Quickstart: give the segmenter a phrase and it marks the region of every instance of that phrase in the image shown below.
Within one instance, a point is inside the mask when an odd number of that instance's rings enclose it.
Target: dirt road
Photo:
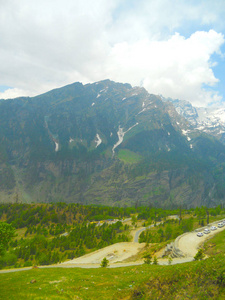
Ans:
[[[203,243],[214,235],[224,230],[225,228],[225,226],[221,228],[217,228],[217,230],[213,231],[212,230],[209,234],[205,234],[201,237],[197,237],[197,232],[193,232],[187,233],[181,236],[177,239],[177,248],[181,250],[185,255],[187,257],[194,257],[202,243]],[[209,225],[215,225],[216,227],[218,222]],[[211,228],[209,227],[204,227],[207,228]]]
[[[76,265],[85,264],[100,264],[102,260],[106,257],[109,261],[110,264],[121,262],[131,257],[132,256],[137,254],[145,245],[145,243],[139,244],[140,243],[128,242],[125,242],[121,243],[117,243],[91,253],[75,259],[62,263],[67,265],[70,264],[78,264]]]

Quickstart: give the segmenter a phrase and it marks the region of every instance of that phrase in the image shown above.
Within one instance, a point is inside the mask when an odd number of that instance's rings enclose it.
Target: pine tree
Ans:
[[[158,265],[158,260],[156,256],[154,256],[153,263],[154,265]]]
[[[101,267],[107,267],[109,265],[109,261],[105,258],[104,257],[101,263]]]

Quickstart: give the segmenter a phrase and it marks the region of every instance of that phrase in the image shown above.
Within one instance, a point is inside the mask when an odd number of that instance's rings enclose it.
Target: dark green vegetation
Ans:
[[[147,208],[138,214],[138,219],[148,220],[144,223],[146,226],[152,223],[156,224],[156,222],[165,221],[158,226],[142,232],[139,237],[139,242],[154,243],[164,242],[175,239],[178,236],[186,232],[189,232],[201,226],[204,226],[211,222],[215,220],[216,216],[222,216],[225,214],[225,210],[220,206],[216,206],[218,207],[208,209],[207,207],[198,207],[194,209],[170,211],[171,215],[176,214],[180,218],[170,219],[166,219],[166,216],[170,215],[167,210],[159,209]]]
[[[109,261],[105,258],[104,257],[101,263],[101,267],[107,267],[109,265]]]
[[[130,215],[134,209],[129,208],[125,209],[102,207],[84,206],[77,204],[66,205],[65,203],[59,203],[55,205],[48,205],[44,204],[34,205],[19,204],[9,205],[0,205],[0,221],[5,220],[13,225],[17,230],[18,235],[9,244],[8,250],[0,259],[0,268],[9,267],[16,267],[36,265],[48,265],[75,258],[90,252],[114,243],[128,241],[129,239],[128,225],[124,224],[118,220]],[[105,222],[98,224],[99,220],[105,220]],[[1,224],[5,224],[0,222],[0,229],[2,228]],[[106,221],[110,219],[115,222]],[[6,223],[9,228],[12,226]]]
[[[149,243],[157,243],[172,240],[182,234],[193,230],[194,221],[193,217],[189,217],[191,218],[181,220],[180,225],[178,220],[167,220],[156,228],[144,231],[140,234],[139,241],[140,243],[144,242]]]
[[[205,256],[203,249],[200,248],[194,257],[194,260],[203,260]]]
[[[143,88],[133,88],[128,84],[121,84],[107,80],[96,83],[84,85],[78,82],[33,98],[21,98],[4,101],[0,99],[0,202],[21,202],[25,203],[38,202],[66,202],[86,204],[101,204],[115,206],[150,205],[167,208],[175,208],[180,206],[193,207],[204,205],[213,206],[224,202],[225,186],[225,146],[214,138],[193,130],[188,127],[187,121],[177,114],[172,104],[162,102],[158,96],[148,94]],[[117,144],[119,131],[123,139]]]
[[[4,254],[5,249],[7,248],[8,244],[14,236],[15,234],[15,229],[11,226],[13,225],[4,222],[0,222],[0,256]]]
[[[5,222],[8,227],[16,229],[16,235],[14,239],[8,243],[8,247],[4,246],[7,250],[0,259],[0,268],[9,268],[37,265],[46,265],[53,264],[84,255],[84,254],[107,246],[113,243],[131,241],[130,232],[130,226],[122,221],[130,217],[130,223],[136,226],[137,222],[142,223],[146,226],[163,221],[162,224],[144,232],[140,235],[139,242],[154,243],[158,243],[153,247],[146,248],[146,255],[153,254],[169,241],[174,239],[183,232],[187,232],[217,218],[221,218],[225,213],[224,209],[220,206],[208,209],[205,207],[187,210],[183,209],[171,210],[164,210],[160,208],[140,207],[130,207],[124,208],[100,206],[86,206],[78,204],[71,204],[59,203],[55,204],[0,204],[0,221]],[[166,219],[172,215],[180,215],[180,220],[176,219]]]

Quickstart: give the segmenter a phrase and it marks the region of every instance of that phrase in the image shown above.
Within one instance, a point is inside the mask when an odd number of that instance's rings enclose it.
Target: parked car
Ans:
[[[224,226],[223,222],[220,222],[220,224],[219,222],[217,226],[220,228]]]
[[[211,228],[210,228],[212,231],[217,230],[217,227],[215,226],[211,226]]]
[[[207,234],[211,232],[207,227],[206,230],[205,228],[203,232],[205,233],[203,234]]]
[[[198,232],[197,235],[198,237],[202,237],[203,235],[203,233],[202,232]]]

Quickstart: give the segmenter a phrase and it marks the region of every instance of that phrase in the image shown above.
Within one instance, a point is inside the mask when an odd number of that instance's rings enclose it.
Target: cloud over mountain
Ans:
[[[0,86],[12,86],[11,90],[0,93],[0,98],[7,98],[22,95],[34,95],[65,84],[76,81],[86,83],[108,78],[116,81],[129,82],[134,85],[143,85],[149,92],[177,98],[187,99],[195,105],[204,105],[222,100],[222,95],[216,87],[220,78],[214,74],[214,68],[217,62],[221,63],[221,53],[224,42],[223,32],[225,28],[223,17],[225,10],[222,1],[202,1],[197,2],[175,1],[171,6],[171,1],[165,0],[156,1],[110,1],[98,0],[94,2],[89,0],[81,1],[67,1],[63,3],[59,1],[45,1],[41,0],[37,2],[25,0],[19,1],[10,0],[6,2],[0,1],[0,33],[1,37],[0,50],[0,65],[1,79]]]

